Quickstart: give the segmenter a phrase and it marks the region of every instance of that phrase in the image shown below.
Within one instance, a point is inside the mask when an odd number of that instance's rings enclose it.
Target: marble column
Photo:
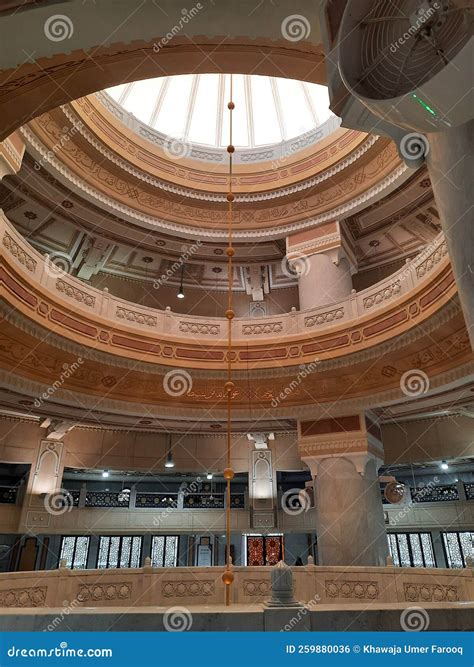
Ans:
[[[474,350],[474,189],[472,185],[474,170],[474,119],[464,125],[441,132],[427,134],[429,146],[426,158],[436,204],[440,214],[441,224],[446,240],[450,258],[457,284],[459,296],[469,334],[471,345]]]
[[[344,418],[326,419],[299,424],[299,451],[315,479],[315,501],[318,560],[319,565],[362,566],[385,566],[388,553],[388,547],[378,475],[378,468],[382,463],[383,451],[380,440],[374,433],[373,423],[362,414]]]
[[[355,270],[356,262],[354,253],[349,240],[344,233],[338,221],[333,221],[319,226],[314,229],[296,234],[287,238],[287,253],[286,258],[289,266],[298,277],[300,310],[308,310],[332,304],[349,296],[352,290],[352,274]]]

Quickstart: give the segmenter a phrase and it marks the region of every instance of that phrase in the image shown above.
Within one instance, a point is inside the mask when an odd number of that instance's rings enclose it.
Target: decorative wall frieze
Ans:
[[[88,292],[80,289],[72,285],[64,280],[59,278],[56,282],[56,290],[61,293],[63,293],[70,298],[89,307],[93,307],[95,303],[95,297]]]
[[[268,335],[273,334],[281,333],[283,329],[283,322],[263,322],[265,323],[260,323],[245,325],[242,326],[242,333],[244,336],[264,334]]]
[[[5,232],[2,243],[5,248],[17,259],[20,264],[24,266],[28,271],[33,272],[36,270],[37,263],[26,251],[22,249],[18,243],[6,232]]]
[[[14,588],[0,591],[0,607],[44,607],[46,602],[47,587],[32,587],[30,588]]]
[[[425,583],[410,583],[404,582],[403,587],[405,600],[408,602],[441,602],[445,601],[450,602],[454,602],[460,600],[458,587],[454,585],[433,584]]]
[[[214,595],[215,591],[215,582],[211,580],[199,580],[197,579],[193,581],[167,581],[162,583],[161,590],[163,596],[167,598],[176,597],[201,597],[208,597]]]
[[[363,306],[365,309],[369,309],[376,305],[377,305],[398,295],[401,293],[401,280],[396,280],[391,284],[363,299]]]
[[[138,324],[145,325],[151,327],[157,327],[157,318],[146,314],[131,310],[121,307],[117,307],[116,312],[116,316],[120,319],[124,319],[131,322],[135,322]]]
[[[421,262],[416,268],[417,277],[421,278],[425,276],[429,271],[445,257],[448,253],[446,241],[443,241],[434,251],[430,253],[428,257]],[[426,249],[422,254],[422,255],[426,255]]]
[[[334,598],[351,598],[369,600],[374,600],[379,598],[379,584],[375,581],[361,581],[339,580],[325,580],[325,590],[327,597]]]
[[[194,322],[184,321],[180,321],[178,328],[182,333],[188,333],[200,335],[220,335],[220,324]]]
[[[120,600],[130,599],[132,591],[132,582],[123,582],[117,583],[97,583],[85,585],[81,585],[78,589],[77,595],[77,599],[84,602],[90,601],[91,602],[101,601]]]
[[[225,239],[227,233],[224,228],[194,226],[181,222],[176,222],[145,213],[101,192],[74,173],[47,148],[43,145],[29,127],[23,127],[21,131],[33,154],[37,156],[42,163],[49,163],[62,179],[109,209],[115,211],[125,219],[180,235],[187,234],[196,239]],[[287,214],[288,207],[275,207],[259,214],[258,229],[242,229],[236,228],[234,236],[236,240],[251,240],[267,238],[278,238],[285,234],[291,234],[299,230],[311,228],[325,222],[346,217],[348,212],[358,210],[380,196],[385,189],[393,187],[393,183],[401,183],[407,176],[409,169],[404,162],[398,162],[391,172],[385,176],[375,185],[368,187],[366,191],[327,211],[298,221],[298,222],[275,224],[275,220],[283,214]],[[224,224],[219,213],[217,222]],[[213,220],[208,212],[206,218]],[[195,210],[190,217],[196,216]]]
[[[248,579],[244,580],[242,586],[244,595],[251,597],[255,597],[266,596],[271,594],[271,583],[269,579]]]
[[[315,326],[319,326],[336,320],[344,318],[344,308],[340,307],[323,313],[319,313],[311,316],[305,317],[304,324],[307,328]]]

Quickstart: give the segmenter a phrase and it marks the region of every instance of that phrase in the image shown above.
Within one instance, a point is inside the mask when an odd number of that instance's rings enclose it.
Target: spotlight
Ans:
[[[109,476],[109,472],[108,470],[104,470],[102,473],[102,477],[104,478],[108,478]]]
[[[213,474],[211,473],[207,473],[206,477],[208,481],[209,480],[212,480],[213,478]]]
[[[169,437],[169,443],[167,456],[165,464],[166,469],[167,468],[174,468],[175,464],[173,460],[172,454],[171,435]]]
[[[444,470],[448,470],[449,467],[446,461],[442,461],[441,465],[441,469]]]
[[[177,298],[182,299],[184,298],[183,279],[184,269],[184,265],[183,263],[181,270],[181,277],[179,290],[177,294]]]

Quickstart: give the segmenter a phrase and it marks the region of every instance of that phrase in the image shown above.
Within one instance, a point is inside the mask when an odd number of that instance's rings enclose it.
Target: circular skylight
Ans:
[[[183,141],[215,147],[227,147],[229,135],[229,114],[227,105],[230,95],[230,74],[192,74],[150,79],[117,86],[106,91],[116,102],[140,120],[163,134]],[[329,108],[329,95],[325,86],[287,79],[253,75],[233,75],[233,97],[235,104],[233,128],[233,142],[237,147],[246,148],[275,144],[289,140],[319,126],[333,115]]]

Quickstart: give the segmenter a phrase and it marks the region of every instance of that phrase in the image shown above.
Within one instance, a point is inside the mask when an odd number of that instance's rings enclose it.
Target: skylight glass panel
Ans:
[[[249,138],[247,108],[247,101],[245,91],[244,75],[233,75],[233,100],[235,104],[235,108],[233,112],[233,144],[240,147],[249,146]],[[229,142],[229,112],[227,108],[227,104],[230,99],[230,75],[225,76],[224,108],[221,141],[221,146],[227,146]]]
[[[277,84],[279,91],[287,137],[294,137],[309,131],[315,127],[315,122],[301,82],[289,79],[277,79]]]
[[[130,84],[126,83],[125,84],[121,84],[114,87],[108,89],[107,92],[114,100],[119,101],[126,88],[126,87]]]
[[[327,119],[333,115],[329,107],[330,102],[329,97],[328,90],[325,86],[313,84],[305,84],[306,89],[312,102],[317,116],[318,124],[324,123]]]
[[[283,138],[281,134],[279,122],[270,80],[268,77],[256,76],[250,77],[252,96],[252,116],[254,129],[255,145],[273,144],[281,142]]]
[[[162,86],[163,78],[150,80],[145,80],[134,83],[126,102],[127,110],[135,115],[142,122],[149,124],[154,107]]]
[[[200,143],[215,146],[216,139],[218,103],[219,76],[210,74],[198,75],[198,84],[193,106],[192,111],[191,123],[189,127],[188,140],[192,142]]]
[[[184,137],[190,97],[192,85],[193,75],[181,75],[179,76],[170,77],[168,86],[155,125],[156,129],[168,136],[180,139]]]

